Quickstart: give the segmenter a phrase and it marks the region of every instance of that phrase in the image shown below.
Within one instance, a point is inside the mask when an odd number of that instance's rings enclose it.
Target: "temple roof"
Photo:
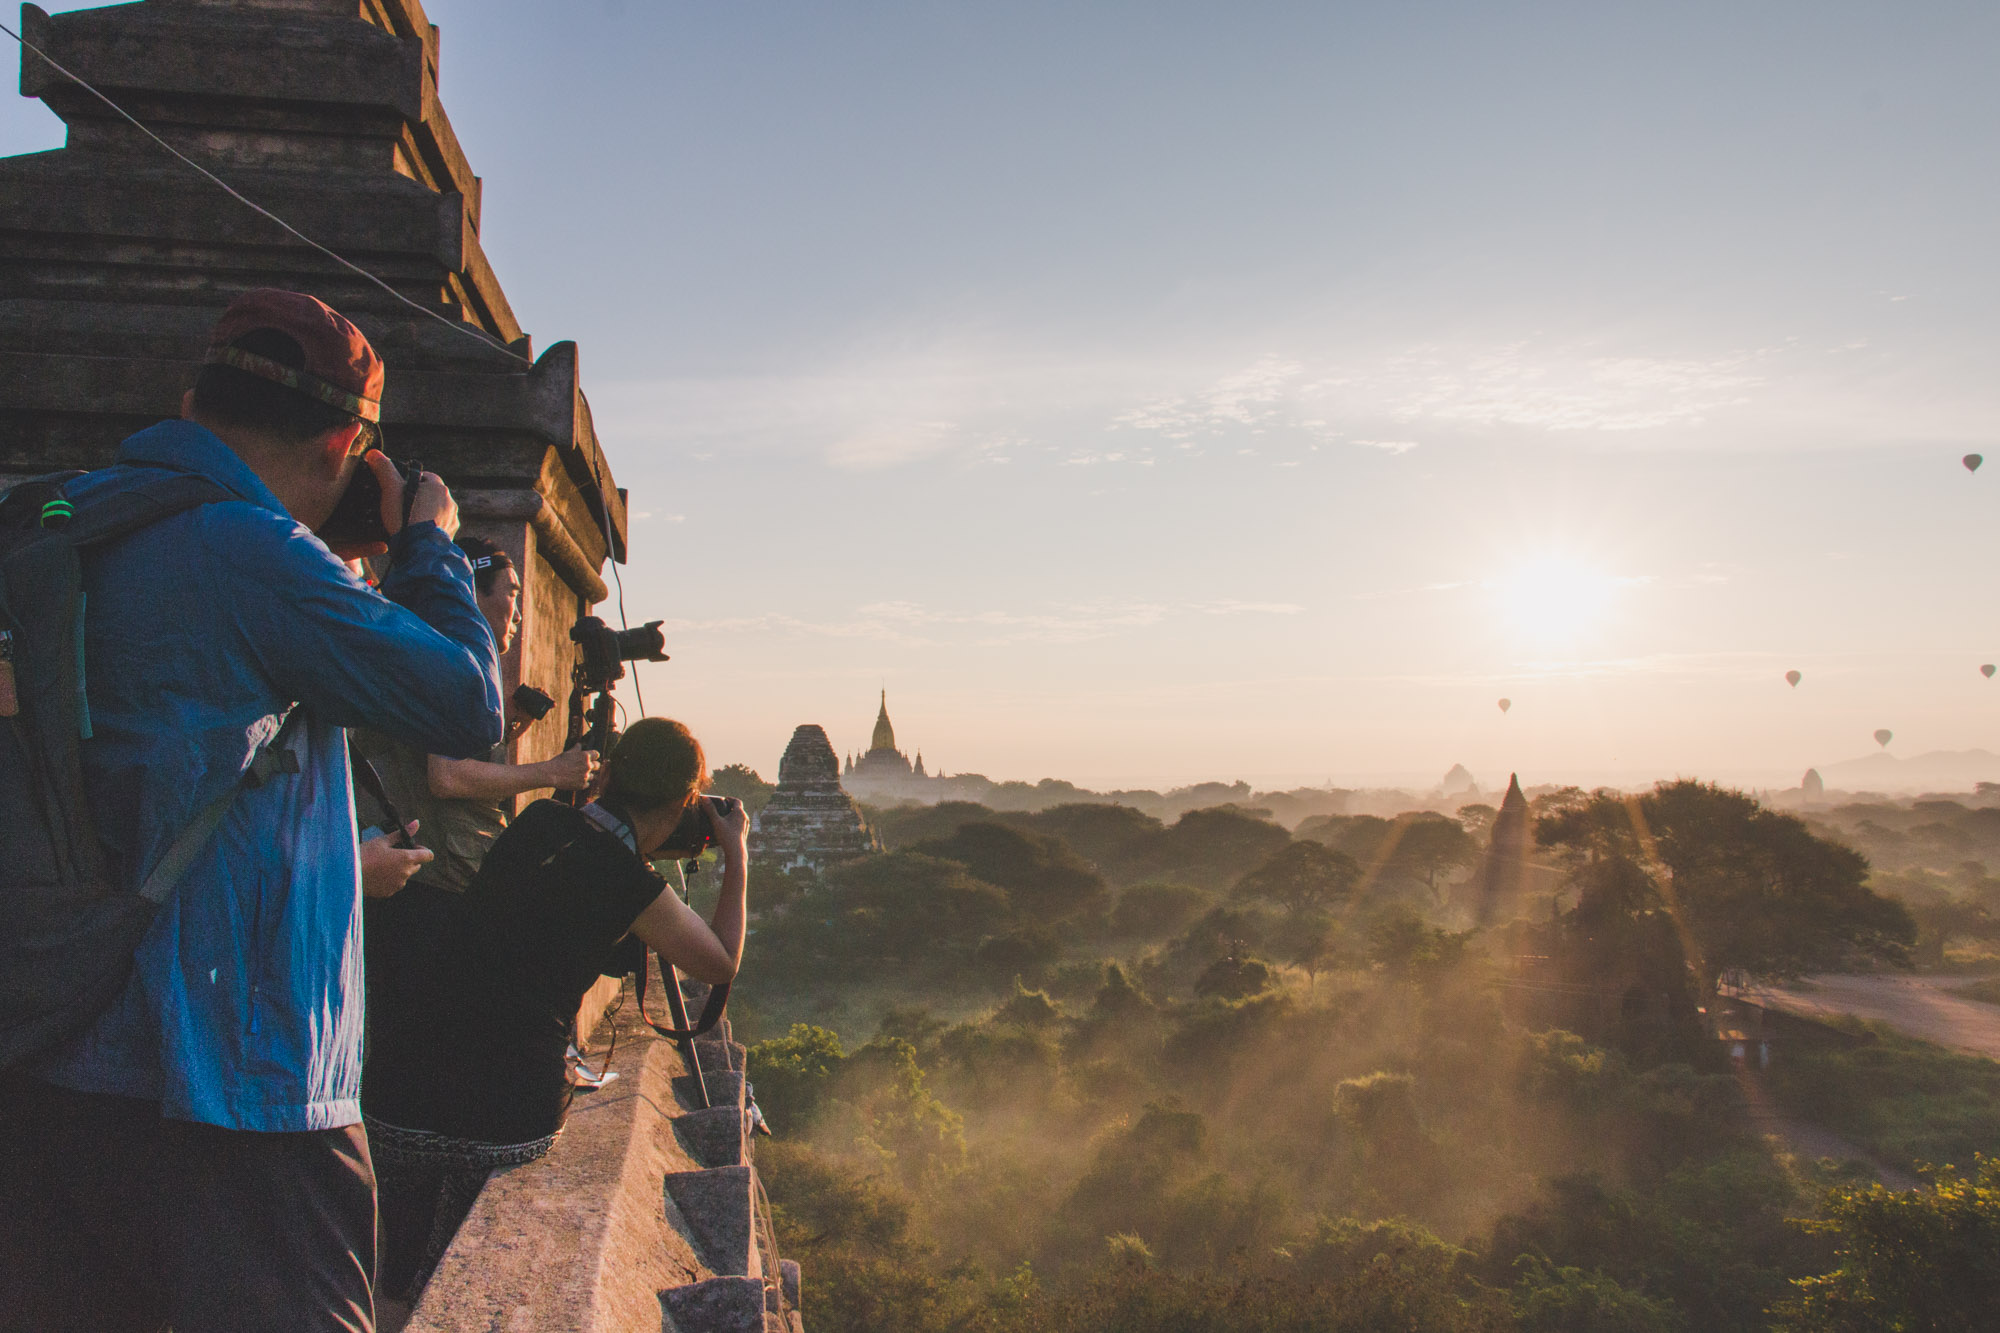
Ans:
[[[823,729],[819,725],[805,724],[797,727],[780,761],[777,789],[788,793],[814,789],[839,791],[839,761]]]
[[[882,691],[881,706],[874,726],[869,753],[896,751],[894,731],[886,710],[886,689]]]

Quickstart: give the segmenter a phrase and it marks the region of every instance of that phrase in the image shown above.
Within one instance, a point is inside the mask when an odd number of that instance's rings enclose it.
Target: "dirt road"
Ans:
[[[1957,996],[1953,992],[1978,978],[1877,975],[1820,974],[1790,986],[1748,988],[1746,998],[1804,1016],[1823,1018],[1850,1015],[1887,1024],[1904,1033],[1962,1052],[2000,1060],[2000,1007]]]

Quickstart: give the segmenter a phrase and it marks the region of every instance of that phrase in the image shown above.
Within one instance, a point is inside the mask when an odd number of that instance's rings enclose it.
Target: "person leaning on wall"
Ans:
[[[426,967],[431,946],[455,911],[480,864],[508,823],[515,797],[536,790],[584,791],[598,775],[598,753],[576,746],[549,760],[523,764],[504,762],[503,751],[533,720],[511,699],[507,705],[507,729],[500,744],[479,757],[460,759],[432,752],[408,739],[373,730],[360,730],[349,737],[357,752],[373,764],[398,815],[419,825],[415,837],[432,854],[411,868],[407,883],[392,895],[371,889],[365,909],[366,968],[371,1028],[381,1022],[407,989],[396,980],[402,969]],[[511,649],[524,619],[524,585],[510,557],[492,541],[462,533],[455,542],[472,567],[478,604],[502,657]],[[369,793],[356,791],[357,821],[367,828],[388,830],[389,818]]]
[[[406,739],[368,729],[351,737],[357,751],[373,763],[398,814],[417,819],[436,857],[418,870],[398,906],[414,902],[422,889],[462,895],[492,843],[506,827],[514,798],[536,790],[581,791],[588,787],[599,769],[599,754],[578,746],[546,761],[520,764],[505,762],[502,751],[534,720],[511,699],[507,705],[507,729],[500,745],[486,755],[463,760],[429,752]],[[462,533],[455,541],[473,568],[478,603],[503,658],[513,648],[526,612],[524,585],[510,556],[492,541]],[[366,793],[357,793],[357,818],[365,826],[387,827],[386,815]]]
[[[470,564],[452,542],[457,508],[441,480],[423,473],[404,517],[404,480],[372,444],[384,379],[382,360],[355,326],[312,296],[266,289],[245,294],[223,314],[181,418],[143,430],[122,443],[116,465],[70,484],[77,509],[167,471],[200,474],[229,495],[163,519],[85,559],[84,660],[92,736],[81,745],[85,795],[114,877],[136,889],[192,820],[226,791],[237,792],[143,936],[124,992],[83,1034],[0,1081],[0,1328],[38,1330],[373,1330],[376,1182],[360,1113],[362,1038],[360,871],[344,727],[369,726],[414,738],[441,754],[482,755],[499,740],[503,724],[494,638],[475,602]],[[363,465],[381,485],[391,564],[379,596],[314,536]],[[290,753],[259,785],[238,785],[239,777],[267,740]]]
[[[362,1102],[381,1180],[384,1292],[406,1300],[426,1281],[491,1170],[546,1154],[563,1124],[572,1091],[566,1060],[570,1028],[586,992],[615,957],[620,942],[633,935],[694,979],[716,985],[734,978],[744,942],[747,818],[737,801],[705,803],[724,864],[720,896],[708,922],[683,903],[651,864],[707,784],[705,759],[698,741],[678,722],[653,717],[634,722],[606,757],[606,794],[581,810],[549,799],[533,803],[497,839],[426,961],[378,979]]]

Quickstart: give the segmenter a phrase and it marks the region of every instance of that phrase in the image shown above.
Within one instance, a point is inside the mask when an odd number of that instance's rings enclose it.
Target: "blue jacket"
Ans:
[[[86,475],[68,490],[80,507],[155,467],[200,473],[242,498],[185,511],[85,559],[85,693],[93,735],[82,747],[87,797],[119,882],[135,888],[197,811],[237,779],[295,702],[302,711],[299,772],[243,789],[144,937],[126,990],[94,1027],[42,1065],[43,1076],[71,1088],[159,1100],[167,1116],[254,1131],[308,1131],[358,1123],[363,990],[358,856],[344,727],[366,724],[450,757],[483,754],[502,737],[496,646],[475,603],[470,564],[433,523],[414,525],[396,537],[383,597],[359,583],[216,435],[189,421],[169,421],[125,440],[118,467]]]

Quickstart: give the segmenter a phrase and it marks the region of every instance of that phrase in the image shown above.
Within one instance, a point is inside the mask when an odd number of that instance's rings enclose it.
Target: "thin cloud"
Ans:
[[[874,424],[840,438],[827,448],[825,457],[830,466],[850,470],[872,470],[896,466],[940,453],[951,446],[958,431],[956,424],[948,421],[904,421]]]
[[[1538,349],[1522,344],[1472,354],[1419,351],[1399,355],[1363,375],[1337,384],[1342,397],[1377,397],[1380,407],[1395,419],[1487,426],[1523,426],[1555,432],[1623,432],[1702,424],[1717,411],[1746,403],[1765,379],[1756,368],[1767,352],[1755,351],[1708,359],[1589,355],[1569,348]]]

